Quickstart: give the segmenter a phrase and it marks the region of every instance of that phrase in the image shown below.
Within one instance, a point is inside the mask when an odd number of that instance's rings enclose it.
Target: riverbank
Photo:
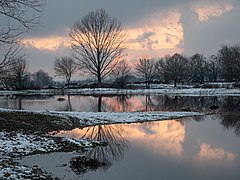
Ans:
[[[101,112],[97,113],[77,112],[40,111],[24,111],[1,109],[0,110],[0,176],[9,179],[39,178],[48,179],[53,179],[54,177],[37,167],[25,167],[15,161],[15,159],[31,155],[55,152],[79,152],[79,154],[87,148],[93,148],[97,146],[102,146],[107,145],[103,142],[98,142],[87,139],[77,139],[57,137],[51,135],[61,130],[69,130],[77,127],[80,128],[100,124],[127,123],[151,121],[170,119],[174,119],[191,116],[198,116],[203,115],[203,113],[193,112],[142,112],[120,113],[113,113]]]
[[[220,86],[216,88],[206,88],[200,87],[202,88],[196,88],[192,86],[186,86],[188,87],[183,86],[175,87],[171,86],[167,86],[161,85],[163,86],[157,86],[156,88],[146,89],[142,88],[132,89],[128,89],[106,88],[91,88],[69,89],[53,89],[31,90],[13,91],[5,90],[1,90],[0,93],[2,96],[19,95],[60,95],[64,94],[75,95],[167,95],[172,96],[170,95],[179,96],[240,96],[240,89],[238,88],[231,87],[225,86]]]
[[[74,128],[73,127],[69,120],[58,116],[41,114],[42,113],[26,112],[13,111],[5,110],[1,110],[0,113],[0,177],[6,179],[55,179],[49,173],[45,172],[38,167],[29,167],[23,166],[15,161],[17,159],[22,157],[31,155],[55,152],[71,152],[75,151],[80,152],[84,151],[87,148],[92,148],[97,146],[106,145],[103,143],[89,140],[89,139],[78,139],[55,137],[48,133],[65,129],[65,130]]]

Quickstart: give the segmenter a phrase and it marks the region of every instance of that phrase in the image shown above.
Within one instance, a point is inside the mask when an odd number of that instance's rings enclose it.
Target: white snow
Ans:
[[[43,176],[32,175],[34,174],[34,169],[29,167],[16,165],[8,165],[8,167],[4,167],[0,165],[0,175],[1,179],[19,179],[17,180],[31,179],[35,176],[35,179],[40,179],[38,178],[46,179],[46,176],[42,175]]]
[[[127,89],[105,88],[94,88],[72,89],[59,90],[55,89],[36,90],[14,91],[0,91],[1,96],[2,95],[11,95],[15,94],[24,95],[51,95],[65,93],[69,94],[90,95],[104,95],[108,94],[117,95],[168,95],[189,96],[240,96],[240,89],[236,88],[227,88],[223,86],[219,86],[222,88],[194,88],[192,87],[176,88],[168,86],[162,86],[162,88],[144,89]]]
[[[58,147],[56,143],[52,140],[52,138],[38,136],[36,135],[28,135],[18,132],[19,133],[10,132],[12,133],[2,131],[1,133],[0,131],[0,153],[1,157],[0,162],[4,159],[7,159],[11,157],[18,156],[27,155],[37,151],[40,152],[49,152],[57,149]]]
[[[203,115],[203,113],[195,112],[162,112],[158,111],[152,112],[66,112],[50,111],[51,114],[55,115],[59,115],[65,117],[71,117],[75,118],[79,120],[80,124],[91,126],[89,125],[103,124],[124,123],[131,123],[138,122],[153,121],[169,119],[173,119],[185,117],[190,116],[194,116]]]
[[[0,134],[0,178],[9,179],[26,179],[39,178],[43,175],[42,179],[46,179],[45,173],[43,172],[38,173],[34,173],[34,168],[38,167],[26,167],[19,164],[12,164],[10,160],[14,157],[19,157],[36,153],[44,153],[56,151],[60,148],[54,140],[50,137],[46,137],[35,135],[28,135],[18,132],[10,132],[12,133],[1,131]],[[79,147],[90,148],[96,145],[101,143],[96,141],[92,141],[89,139],[82,139],[66,138],[62,138],[61,140],[75,145]]]
[[[69,119],[70,118],[74,118],[78,120],[79,120],[80,125],[85,126],[91,126],[100,124],[131,123],[138,122],[153,121],[169,119],[173,119],[191,116],[195,116],[204,115],[204,113],[196,112],[169,112],[163,111],[141,112],[77,112],[55,111],[36,111],[22,110],[18,110],[4,109],[0,108],[0,111],[19,112],[29,112],[39,114],[53,115],[58,116]]]
[[[4,162],[9,160],[13,157],[19,157],[19,156],[32,154],[37,151],[38,153],[40,152],[44,153],[48,152],[55,151],[59,148],[55,141],[49,137],[44,137],[36,135],[28,135],[18,132],[8,132],[0,131],[0,177],[2,177],[10,175],[9,179],[23,179],[28,176],[31,177],[32,168],[24,167],[20,165],[15,165],[13,166],[8,164],[4,167]],[[203,115],[203,113],[195,112],[70,112],[48,111],[32,111],[20,110],[0,109],[0,111],[7,112],[7,111],[16,112],[29,112],[33,113],[42,114],[53,115],[63,117],[70,120],[73,118],[79,122],[79,125],[86,126],[101,124],[126,123],[140,122],[147,121],[182,118],[180,117]],[[84,139],[62,138],[63,141],[69,142],[82,147],[92,147],[94,142],[93,142],[88,139]],[[25,177],[24,173],[27,175]]]

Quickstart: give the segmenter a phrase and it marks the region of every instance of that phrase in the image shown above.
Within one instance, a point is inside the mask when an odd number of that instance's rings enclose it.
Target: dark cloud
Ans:
[[[234,8],[218,17],[209,17],[208,21],[200,22],[197,19],[197,14],[193,11],[192,6],[197,3],[202,3],[204,1],[192,0],[152,0],[148,1],[144,0],[123,0],[119,1],[109,0],[48,0],[44,13],[41,19],[42,26],[37,28],[27,36],[32,37],[65,36],[68,36],[68,31],[75,21],[87,14],[87,13],[96,9],[103,8],[111,15],[121,21],[124,27],[141,27],[142,24],[146,17],[156,12],[167,12],[177,10],[181,13],[181,18],[180,23],[182,24],[184,33],[184,40],[179,44],[177,48],[183,48],[185,55],[191,55],[194,53],[202,53],[208,56],[217,52],[221,44],[225,43],[230,44],[238,43],[239,41],[240,24],[237,22],[240,15],[239,5],[240,1],[234,0],[208,0],[212,3],[228,2],[233,3]],[[43,51],[35,49],[28,49],[28,53],[31,54],[29,61],[33,70],[42,69],[53,72],[53,64],[55,57],[63,55],[69,55],[69,49],[65,49],[63,46],[59,50],[54,52],[50,51]],[[147,31],[136,39],[129,40],[131,41],[142,41],[141,45],[147,49],[153,49],[156,42],[150,39],[154,35],[154,31]],[[165,34],[165,41],[171,44],[174,38],[171,34]],[[206,5],[207,0],[203,3]]]
[[[139,43],[140,45],[141,43],[142,48],[145,49],[151,50],[154,49],[154,45],[159,42],[156,40],[152,40],[151,38],[154,34],[155,36],[155,32],[146,32],[142,34],[137,37],[133,42],[134,42],[134,41]]]
[[[239,43],[238,35],[240,31],[240,24],[236,22],[240,14],[239,3],[235,2],[234,7],[231,11],[223,13],[220,17],[209,17],[208,21],[200,22],[196,22],[196,15],[192,12],[187,12],[183,13],[182,18],[182,22],[184,30],[184,51],[187,55],[191,55],[197,52],[205,54],[207,56],[218,53],[217,52],[220,48],[221,44],[232,44]]]
[[[89,12],[101,8],[105,9],[109,14],[118,19],[123,23],[123,26],[131,26],[142,19],[146,16],[153,12],[158,11],[164,11],[173,9],[192,1],[188,0],[183,0],[179,1],[171,0],[166,1],[164,0],[153,0],[149,1],[143,0],[133,0],[129,1],[125,0],[118,1],[110,0],[88,0],[90,1],[82,0],[51,0],[47,2],[45,10],[41,19],[42,26],[35,30],[36,31],[31,32],[29,36],[45,36],[51,34],[66,34],[66,29],[71,27],[77,19],[81,18]]]

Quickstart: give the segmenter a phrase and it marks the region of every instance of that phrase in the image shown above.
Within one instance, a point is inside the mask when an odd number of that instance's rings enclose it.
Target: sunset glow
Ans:
[[[184,34],[184,30],[183,26],[181,22],[181,12],[178,10],[172,10],[170,11],[157,12],[153,12],[141,19],[133,25],[124,29],[127,35],[127,56],[124,58],[129,60],[140,58],[144,56],[148,56],[148,58],[157,58],[162,57],[168,54],[180,53],[183,52]],[[40,50],[56,51],[60,48],[70,48],[70,40],[68,36],[48,36],[50,37],[34,38],[27,38],[24,40],[25,46],[29,47],[33,47]],[[232,4],[228,3],[217,3],[219,4],[196,5],[192,6],[192,10],[197,14],[198,21],[203,22],[208,21],[210,17],[214,17],[220,16],[224,13],[233,9]]]
[[[180,18],[181,16],[180,12],[176,11],[175,12],[161,13],[157,13],[151,14],[143,20],[143,24],[141,24],[141,26],[134,28],[127,29],[127,33],[129,37],[128,40],[129,45],[128,48],[130,49],[137,50],[147,50],[168,49],[177,48],[177,47],[183,40],[183,28],[180,22]]]
[[[233,9],[233,5],[229,3],[217,3],[219,4],[202,5],[198,5],[192,8],[193,11],[195,11],[198,17],[198,20],[201,22],[208,21],[210,17],[218,17],[222,15],[224,13],[229,11]]]
[[[132,129],[127,132],[131,132],[132,133],[128,134],[128,138],[136,140],[142,143],[147,150],[154,153],[164,155],[164,156],[179,157],[182,155],[183,151],[182,143],[184,142],[185,136],[185,127],[181,122],[175,121],[162,121],[161,123],[157,124],[152,124],[148,126],[147,125],[143,126],[139,125],[130,126],[128,127]]]
[[[93,128],[95,127],[86,128],[82,130],[80,129],[75,129],[71,131],[62,132],[63,135],[66,136],[77,138],[77,139],[83,137],[88,137],[87,134],[91,136],[98,136],[94,133],[99,133],[106,136],[112,135],[111,139],[118,139],[120,134],[122,134],[122,138],[126,140],[133,140],[141,143],[140,144],[144,146],[143,148],[147,150],[156,154],[161,155],[173,157],[179,157],[182,155],[183,151],[182,143],[184,142],[185,134],[185,128],[184,124],[178,121],[171,120],[169,121],[163,121],[159,123],[152,123],[149,127],[146,123],[143,127],[141,124],[134,124],[130,126],[127,125],[120,129],[118,127],[118,125],[111,125],[111,129],[114,131],[109,132],[108,126],[101,126],[101,131],[95,131]],[[113,141],[109,143],[114,143]],[[106,127],[106,132],[105,130]]]
[[[182,25],[180,22],[181,13],[178,11],[172,11],[174,12],[160,13],[153,13],[143,19],[139,24],[134,27],[130,27],[125,29],[127,36],[127,54],[126,59],[139,58],[146,54],[150,58],[154,57],[158,57],[171,53],[181,51],[179,46],[183,41],[183,34],[184,34]],[[33,38],[28,38],[24,39],[25,46],[29,47],[33,47],[37,49],[42,50],[55,51],[61,48],[70,48],[70,40],[68,36],[49,36],[51,37]]]
[[[236,155],[233,153],[225,151],[223,148],[216,148],[211,146],[211,145],[203,143],[204,144],[201,144],[199,153],[197,154],[196,159],[199,161],[207,161],[211,162],[222,161],[226,162],[227,161],[232,161],[236,159]]]
[[[54,51],[55,51],[61,48],[69,48],[70,46],[70,42],[68,38],[69,37],[59,36],[49,36],[51,37],[35,38],[25,38],[23,42],[26,47],[33,47],[41,51],[43,50]]]

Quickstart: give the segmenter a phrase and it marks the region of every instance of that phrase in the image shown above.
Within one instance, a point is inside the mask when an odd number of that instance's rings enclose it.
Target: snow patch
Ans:
[[[169,119],[173,119],[191,116],[197,116],[204,115],[203,113],[195,112],[157,112],[159,111],[151,112],[66,112],[50,111],[51,114],[55,115],[59,115],[63,117],[69,117],[73,118],[78,119],[80,124],[89,126],[92,125],[102,124],[131,123],[138,122],[153,121]]]
[[[194,88],[190,86],[173,87],[169,85],[154,85],[157,86],[152,89],[128,89],[106,88],[93,88],[71,89],[52,89],[36,90],[14,91],[0,91],[0,94],[5,96],[18,94],[19,95],[55,95],[64,93],[72,95],[110,95],[108,94],[115,95],[168,95],[189,96],[240,96],[240,89],[236,88],[227,88],[224,86],[219,86],[222,88]]]

